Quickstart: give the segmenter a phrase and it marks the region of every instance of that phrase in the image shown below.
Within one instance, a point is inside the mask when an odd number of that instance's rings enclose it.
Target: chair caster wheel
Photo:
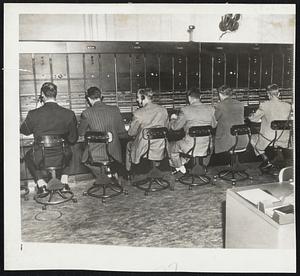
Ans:
[[[83,196],[87,196],[87,192],[83,192]]]
[[[232,187],[236,187],[236,181],[232,181]]]
[[[74,198],[72,199],[73,203],[77,203],[77,201],[78,203],[77,198]]]
[[[46,205],[43,205],[42,208],[42,210],[46,210],[47,209]]]

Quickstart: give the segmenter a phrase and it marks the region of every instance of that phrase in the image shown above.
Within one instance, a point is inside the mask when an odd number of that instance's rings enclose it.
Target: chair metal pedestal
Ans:
[[[226,181],[230,181],[232,182],[232,186],[235,186],[237,181],[243,181],[249,179],[252,181],[253,180],[245,170],[246,169],[239,169],[236,165],[238,158],[238,157],[235,152],[231,156],[230,168],[228,169],[223,170],[218,173],[218,177]],[[214,177],[214,180],[216,180],[216,177]]]
[[[67,202],[71,200],[76,204],[77,200],[71,190],[65,190],[63,184],[56,176],[56,171],[61,170],[66,166],[65,161],[65,143],[64,139],[59,136],[42,136],[36,141],[41,147],[42,157],[41,168],[47,171],[51,176],[49,181],[47,182],[46,193],[38,194],[34,195],[34,200],[39,204],[43,204],[42,209],[46,210],[47,206],[52,205],[56,205],[61,204]],[[60,158],[59,164],[55,166],[51,166],[47,165],[48,159],[53,157],[53,149],[55,149],[57,158]]]
[[[171,186],[170,182],[165,179],[164,178],[164,174],[156,167],[154,162],[152,162],[152,168],[145,179],[134,182],[132,185],[144,191],[145,195],[149,195],[150,192],[154,192],[161,191],[166,189],[171,188]]]
[[[112,162],[116,160],[110,155],[108,148],[108,144],[112,141],[112,134],[109,132],[94,131],[90,131],[85,134],[85,140],[87,144],[88,154],[88,158],[86,162],[86,165],[99,168],[99,174],[96,179],[94,183],[87,191],[82,194],[85,196],[89,196],[101,199],[104,204],[107,199],[123,194],[127,195],[128,191],[120,184],[120,180],[118,177],[117,172],[111,170],[111,166]],[[91,144],[105,144],[105,149],[107,157],[107,161],[94,161],[91,150],[90,148]]]
[[[206,167],[200,164],[200,157],[195,157],[195,163],[196,163],[191,170],[179,178],[178,181],[183,184],[188,185],[190,190],[195,186],[201,186],[209,184],[211,182],[211,178],[206,175],[206,171],[207,171]]]
[[[47,206],[50,205],[56,205],[61,204],[67,202],[71,200],[76,204],[77,200],[74,196],[73,192],[69,190],[64,190],[64,186],[62,182],[58,179],[56,177],[56,172],[54,169],[50,171],[51,173],[51,178],[47,185],[46,189],[47,193],[39,194],[34,195],[34,200],[38,203],[43,205],[41,209],[46,210]]]
[[[89,196],[102,199],[102,202],[105,203],[107,198],[108,199],[117,196],[124,193],[126,195],[128,194],[127,190],[125,190],[119,182],[118,178],[110,172],[110,168],[103,164],[100,168],[101,173],[99,174],[102,176],[97,178],[94,183],[87,191],[83,193],[84,196],[88,195]]]
[[[243,181],[249,179],[252,183],[253,179],[245,170],[247,169],[243,169],[239,168],[238,155],[238,154],[246,151],[249,144],[250,143],[251,133],[250,127],[245,124],[241,124],[243,125],[235,125],[231,127],[231,135],[235,136],[235,143],[232,148],[228,151],[231,157],[230,160],[230,167],[227,169],[220,171],[217,176],[214,176],[214,181],[215,183],[218,177],[226,181],[230,181],[232,184],[232,186],[236,186],[237,181]],[[243,148],[237,149],[239,138],[242,135],[247,135],[248,137],[248,143]]]
[[[183,184],[188,185],[190,190],[195,186],[201,186],[209,184],[212,180],[206,175],[207,169],[203,164],[203,158],[209,155],[210,151],[212,136],[212,127],[208,125],[206,126],[196,126],[190,127],[189,132],[189,136],[194,139],[193,147],[186,153],[181,153],[181,157],[182,156],[192,160],[193,166],[188,172],[179,178],[178,181]],[[195,150],[197,142],[197,137],[208,138],[208,145],[206,151],[206,153],[202,156],[195,155]]]
[[[271,141],[267,147],[273,148],[273,149],[275,153],[275,158],[271,160],[272,166],[267,169],[260,169],[261,173],[264,174],[268,174],[273,176],[278,177],[279,173],[281,169],[287,166],[283,156],[282,150],[285,148],[279,147],[276,145],[278,141],[284,133],[284,131],[289,131],[289,136],[288,140],[287,147],[288,148],[292,146],[293,120],[275,120],[271,122],[271,129],[275,131],[275,135],[273,140]]]
[[[167,189],[174,190],[174,186],[169,181],[164,178],[165,174],[158,168],[159,163],[163,160],[152,160],[150,156],[155,151],[163,151],[162,154],[163,158],[168,157],[167,146],[167,138],[168,132],[167,128],[163,127],[159,127],[155,128],[147,128],[143,129],[143,139],[147,140],[148,144],[147,150],[141,158],[145,158],[151,162],[151,170],[147,174],[147,178],[132,183],[132,185],[139,189],[143,190],[146,197],[151,192],[156,192],[161,191]],[[153,148],[153,144],[157,140],[164,140],[164,148],[156,149],[158,148]]]

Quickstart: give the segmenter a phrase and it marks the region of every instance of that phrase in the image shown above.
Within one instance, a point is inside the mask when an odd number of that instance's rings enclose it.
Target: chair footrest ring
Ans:
[[[153,192],[161,191],[167,189],[171,187],[170,182],[162,178],[158,178],[148,177],[148,178],[134,182],[132,185],[141,190],[145,191],[146,193]]]
[[[179,182],[185,185],[192,186],[201,186],[209,184],[211,182],[211,178],[204,174],[203,175],[193,174],[188,173],[182,176],[178,179]],[[197,180],[199,181],[196,181]]]

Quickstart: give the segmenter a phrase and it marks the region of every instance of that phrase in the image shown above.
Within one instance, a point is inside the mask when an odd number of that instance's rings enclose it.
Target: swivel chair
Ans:
[[[117,173],[112,167],[112,165],[115,160],[109,152],[108,147],[113,138],[111,132],[90,131],[85,134],[85,141],[87,145],[88,157],[87,162],[86,160],[85,165],[94,167],[99,168],[99,174],[91,187],[87,191],[82,194],[102,199],[102,202],[105,203],[106,199],[114,197],[119,195],[123,193],[127,195],[127,190],[125,190],[119,182],[119,177],[118,179]],[[94,160],[92,154],[91,145],[93,144],[105,144],[105,149],[106,157],[102,160]]]
[[[282,135],[284,131],[289,131],[289,136],[288,141],[287,148],[291,147],[292,143],[292,135],[293,121],[291,120],[275,120],[271,122],[271,129],[275,131],[275,135],[273,140],[270,143],[268,147],[274,148],[273,149],[275,154],[275,158],[271,161],[274,165],[280,169],[286,166],[286,164],[280,164],[284,160],[279,160],[279,163],[277,160],[279,156],[279,151],[281,151],[284,149],[281,147],[277,147],[276,143],[280,138]]]
[[[164,157],[168,157],[167,148],[167,136],[168,132],[167,128],[163,127],[158,128],[149,128],[143,129],[143,139],[148,140],[148,145],[147,150],[141,159],[146,159],[150,161],[151,165],[151,169],[147,174],[147,178],[134,182],[133,181],[133,186],[144,191],[146,196],[151,192],[161,191],[169,188],[173,191],[173,187],[171,187],[170,182],[164,179],[164,173],[160,170],[156,164],[163,160],[151,160],[149,156],[150,151],[152,150],[151,145],[153,140],[164,139],[164,149],[158,149],[164,151]]]
[[[227,169],[220,171],[217,176],[214,176],[214,183],[217,179],[217,177],[226,181],[231,181],[232,185],[232,186],[236,186],[236,182],[238,181],[242,181],[248,179],[252,182],[253,178],[249,176],[249,175],[245,170],[247,169],[239,168],[238,157],[239,154],[246,151],[250,142],[251,134],[251,132],[250,127],[244,124],[240,124],[242,125],[235,125],[231,127],[231,135],[235,136],[235,141],[234,145],[230,148],[228,152],[230,155],[230,167]],[[242,135],[247,135],[248,137],[248,143],[244,146],[242,148],[238,148],[238,144],[239,138]]]
[[[189,159],[193,166],[189,171],[178,179],[179,182],[183,184],[188,185],[190,190],[191,190],[193,186],[201,186],[210,183],[211,179],[206,174],[207,168],[203,164],[203,158],[209,155],[211,150],[212,130],[212,126],[206,125],[208,126],[194,126],[189,128],[189,136],[193,138],[194,142],[192,148],[186,153],[180,153],[181,156]],[[205,154],[200,156],[194,154],[195,149],[197,141],[197,137],[208,137],[208,146]],[[194,181],[197,179],[199,181]]]
[[[66,167],[65,143],[64,139],[60,136],[53,136],[49,135],[47,136],[43,136],[34,142],[41,148],[42,159],[39,165],[39,169],[47,171],[48,175],[50,179],[47,183],[46,189],[47,193],[37,194],[34,196],[34,200],[38,203],[43,205],[41,209],[46,210],[46,206],[51,205],[56,205],[64,203],[70,201],[77,202],[72,191],[64,189],[64,185],[56,176],[57,172],[62,170]],[[33,146],[33,156],[35,159],[35,146]]]

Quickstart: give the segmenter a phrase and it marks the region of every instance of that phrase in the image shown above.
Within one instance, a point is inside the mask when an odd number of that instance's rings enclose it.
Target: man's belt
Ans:
[[[48,146],[48,147],[61,145],[64,141],[63,135],[47,135],[43,136],[35,137],[34,141],[36,145],[37,144],[43,144],[44,146]]]

